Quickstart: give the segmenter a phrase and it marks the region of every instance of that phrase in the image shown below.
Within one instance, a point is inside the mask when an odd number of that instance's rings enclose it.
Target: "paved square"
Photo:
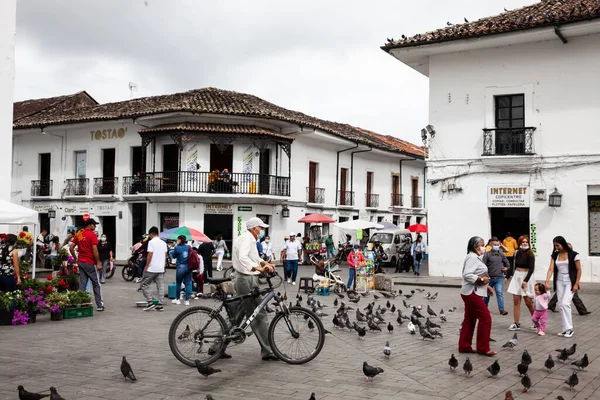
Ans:
[[[581,295],[592,314],[587,316],[574,315],[575,336],[570,339],[556,337],[561,322],[558,313],[551,313],[548,319],[548,336],[540,337],[525,327],[519,334],[519,344],[513,352],[500,347],[513,335],[507,329],[512,321],[512,301],[506,297],[509,315],[500,317],[494,298],[490,304],[493,318],[492,348],[498,351],[501,373],[492,379],[486,369],[494,359],[472,354],[474,369],[472,377],[465,377],[461,368],[466,356],[457,354],[460,364],[456,372],[450,372],[447,363],[451,353],[457,353],[458,330],[464,308],[456,287],[422,287],[427,291],[440,293],[436,301],[427,301],[419,291],[407,302],[425,307],[430,304],[436,312],[457,306],[456,313],[447,313],[448,322],[442,325],[443,339],[423,341],[395,323],[396,317],[390,318],[396,328],[390,335],[382,324],[383,333],[367,333],[365,340],[359,340],[355,332],[332,328],[333,303],[337,296],[319,297],[329,315],[322,320],[332,334],[327,336],[324,349],[315,360],[305,365],[295,366],[279,362],[262,362],[257,341],[252,336],[242,345],[228,348],[234,359],[219,361],[214,365],[224,371],[203,380],[194,368],[188,368],[176,360],[169,349],[167,334],[171,321],[185,306],[166,304],[164,312],[144,312],[133,303],[142,299],[136,284],[124,282],[118,272],[104,287],[106,311],[89,318],[51,322],[49,316],[39,316],[37,324],[14,327],[0,327],[0,336],[4,350],[0,355],[0,399],[17,399],[16,385],[22,384],[30,391],[43,391],[54,385],[65,399],[200,399],[210,392],[216,400],[232,399],[307,399],[314,390],[317,399],[504,399],[505,390],[512,390],[515,398],[538,399],[555,399],[558,394],[567,399],[600,399],[599,328],[596,321],[597,305],[600,295],[600,285],[586,284]],[[557,355],[554,349],[567,347],[577,342],[578,348],[573,360],[587,353],[591,363],[585,372],[579,373],[580,383],[572,394],[564,382],[574,369],[571,365],[558,362],[552,373],[545,371],[543,364],[548,354]],[[419,285],[459,284],[458,279],[418,277],[406,274],[397,274],[394,281],[403,283],[395,286],[406,294]],[[523,394],[516,367],[525,348],[534,358],[528,372],[533,384],[530,394]],[[127,356],[138,378],[136,383],[122,382],[119,368],[122,355]],[[362,361],[386,370],[372,383],[364,383]],[[390,341],[392,354],[389,360],[384,359],[382,351],[386,340]],[[297,286],[286,285],[288,298],[295,301]],[[192,305],[211,305],[213,300],[192,300]],[[301,267],[300,277],[312,275],[312,268]],[[404,311],[400,297],[391,302]],[[174,271],[169,270],[166,282],[174,281]],[[362,310],[372,296],[358,302]],[[520,322],[527,328],[529,320],[525,315]],[[377,303],[385,306],[386,300],[382,298]]]

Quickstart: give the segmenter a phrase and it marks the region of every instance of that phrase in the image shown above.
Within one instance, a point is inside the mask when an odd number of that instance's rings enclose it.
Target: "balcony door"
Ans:
[[[102,149],[102,173],[101,194],[116,194],[115,187],[115,149],[113,148],[111,149]]]
[[[317,176],[318,170],[318,163],[310,162],[309,165],[309,179],[308,198],[308,202],[312,203],[316,203]]]
[[[495,113],[496,131],[495,146],[497,155],[520,154],[525,154],[525,136],[524,103],[524,94],[517,94],[513,95],[504,95],[495,97]]]
[[[178,146],[175,144],[169,144],[167,145],[163,145],[162,176],[156,176],[155,179],[158,179],[162,187],[162,192],[177,192],[179,164],[180,166],[179,159],[180,152]]]
[[[402,206],[402,201],[400,191],[400,176],[398,175],[392,175],[392,206]]]
[[[341,205],[345,205],[347,204],[346,197],[347,187],[347,183],[348,169],[346,168],[341,168],[340,173],[340,189],[339,204]]]
[[[233,160],[233,145],[229,145],[222,153],[215,144],[210,144],[210,171],[218,170],[222,172],[225,168],[232,172]]]
[[[271,150],[267,149],[260,153],[259,166],[259,194],[270,194],[270,151]]]
[[[136,146],[131,148],[131,175],[135,176],[139,172],[140,174],[145,172],[145,166],[142,161],[142,152],[143,146]]]
[[[367,207],[371,207],[372,199],[372,194],[373,176],[373,172],[367,172],[366,181],[366,203]]]
[[[412,207],[415,208],[419,207],[418,185],[418,182],[419,184],[418,178],[413,177],[411,180],[412,201]]]
[[[39,196],[50,196],[50,179],[51,157],[51,153],[43,153],[39,155],[39,174],[38,174],[40,182],[39,187]]]

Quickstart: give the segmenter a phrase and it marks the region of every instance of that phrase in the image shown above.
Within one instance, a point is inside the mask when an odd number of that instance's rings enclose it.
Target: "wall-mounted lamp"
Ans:
[[[426,146],[428,145],[428,140],[427,136],[429,133],[430,138],[434,138],[436,134],[436,132],[434,128],[431,124],[428,124],[425,128],[421,129],[421,138],[425,147]]]
[[[290,211],[288,207],[287,202],[284,202],[282,205],[282,210],[281,214],[283,218],[289,218],[290,216]]]
[[[555,188],[553,192],[548,196],[548,202],[550,207],[561,207],[562,201],[562,194]]]

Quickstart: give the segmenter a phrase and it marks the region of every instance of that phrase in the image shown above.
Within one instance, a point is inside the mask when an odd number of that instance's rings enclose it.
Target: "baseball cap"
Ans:
[[[295,237],[295,233],[293,232],[291,232],[290,235],[290,237]]]
[[[92,224],[97,225],[98,225],[98,222],[91,218],[86,221],[84,221],[84,226],[87,226]]]
[[[251,229],[257,227],[261,227],[265,228],[269,227],[269,225],[264,223],[263,220],[257,217],[253,217],[246,221],[246,229]]]

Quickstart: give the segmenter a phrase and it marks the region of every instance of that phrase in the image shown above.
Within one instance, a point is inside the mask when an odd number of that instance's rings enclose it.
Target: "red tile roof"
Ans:
[[[164,113],[181,112],[233,115],[280,120],[296,124],[302,127],[314,128],[346,139],[361,144],[388,151],[402,153],[422,158],[424,153],[418,146],[401,144],[392,141],[382,139],[382,135],[374,135],[369,131],[357,128],[350,125],[320,119],[295,111],[283,108],[252,95],[208,87],[180,93],[148,97],[112,103],[92,105],[84,108],[58,109],[52,107],[32,115],[21,118],[13,124],[13,129],[23,129],[44,126],[123,119],[134,119],[138,117]]]
[[[86,91],[81,91],[74,94],[65,95],[40,99],[35,99],[17,102],[14,103],[13,108],[13,122],[15,123],[20,120],[34,115],[40,113],[54,113],[73,108],[80,108],[98,104]]]
[[[400,40],[390,41],[380,48],[386,51],[397,48],[416,46],[484,36],[518,31],[543,27],[572,23],[600,18],[600,0],[544,0],[538,3],[518,9],[507,11],[498,15],[477,20],[466,23],[455,24],[430,32],[415,35],[411,37],[404,37]]]
[[[186,123],[166,124],[144,129],[138,131],[139,134],[157,133],[178,131],[185,132],[221,133],[230,134],[257,135],[261,135],[279,138],[289,141],[293,140],[294,138],[290,136],[281,134],[273,130],[261,127],[250,125],[214,124],[216,123],[194,123],[184,122]]]

